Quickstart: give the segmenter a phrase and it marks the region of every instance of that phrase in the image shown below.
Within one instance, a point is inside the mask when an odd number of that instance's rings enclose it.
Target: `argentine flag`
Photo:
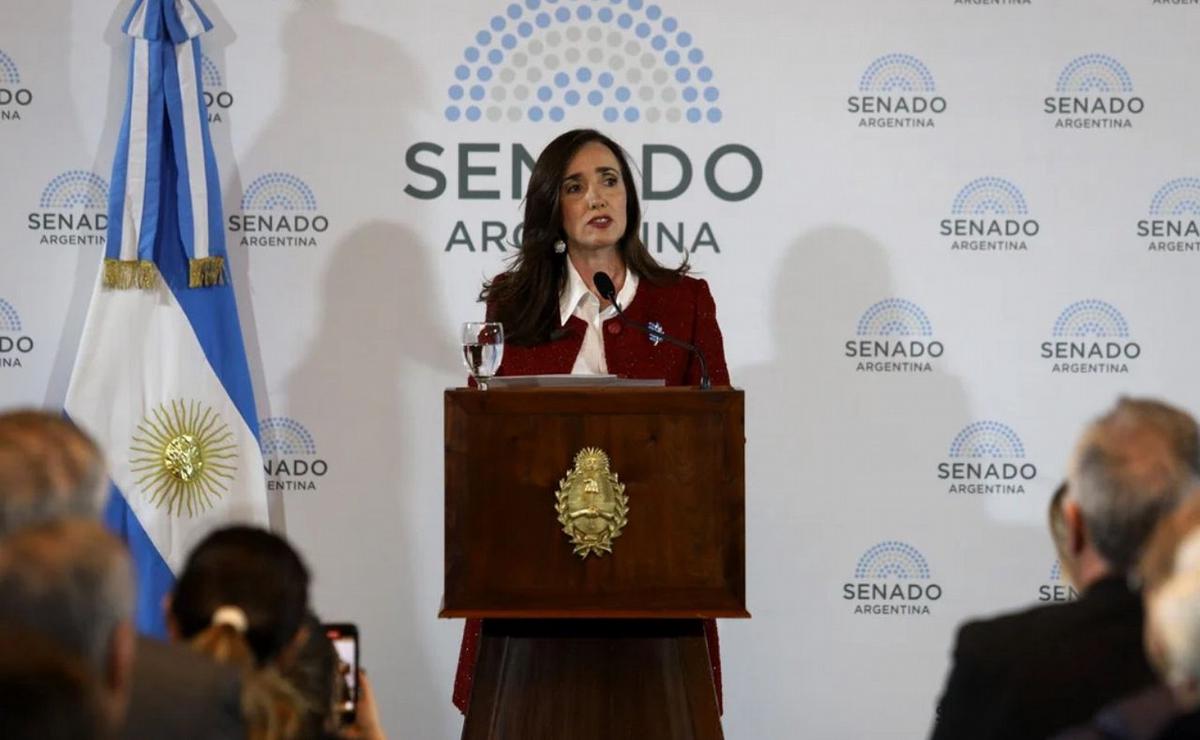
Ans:
[[[66,400],[66,413],[97,440],[106,453],[112,485],[105,516],[107,524],[126,540],[134,556],[139,581],[138,627],[147,634],[165,635],[163,601],[188,553],[210,530],[234,522],[268,524],[265,476],[258,440],[258,421],[233,290],[227,279],[220,185],[206,118],[201,78],[199,36],[213,26],[194,0],[136,0],[124,27],[132,44],[124,118],[113,167],[105,261],[96,282]]]

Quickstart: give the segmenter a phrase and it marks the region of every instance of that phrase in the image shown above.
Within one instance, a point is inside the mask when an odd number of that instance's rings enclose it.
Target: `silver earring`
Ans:
[[[567,246],[564,240],[560,239],[554,243],[554,250],[556,254],[562,254],[566,252]]]

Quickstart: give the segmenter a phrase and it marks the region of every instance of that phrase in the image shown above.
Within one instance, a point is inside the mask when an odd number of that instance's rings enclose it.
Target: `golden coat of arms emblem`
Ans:
[[[618,536],[627,523],[628,499],[624,492],[625,486],[611,469],[608,455],[598,448],[585,448],[576,454],[573,467],[560,482],[556,497],[556,511],[563,530],[570,538],[576,554],[585,559],[590,553],[599,556],[612,552],[612,540]]]

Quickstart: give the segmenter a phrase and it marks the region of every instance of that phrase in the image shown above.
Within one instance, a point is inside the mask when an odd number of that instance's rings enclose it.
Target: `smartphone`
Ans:
[[[342,725],[346,725],[355,723],[358,698],[359,638],[357,626],[351,623],[327,623],[322,626],[328,638],[334,646],[338,659],[337,672],[339,677],[337,691],[337,708]]]

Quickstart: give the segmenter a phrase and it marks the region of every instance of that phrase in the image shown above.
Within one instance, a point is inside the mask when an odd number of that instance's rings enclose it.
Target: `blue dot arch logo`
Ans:
[[[1184,177],[1171,180],[1161,187],[1153,196],[1150,206],[1150,212],[1151,216],[1167,217],[1189,215],[1194,216],[1200,216],[1200,178],[1192,177]]]
[[[916,304],[908,300],[897,298],[889,298],[878,302],[867,309],[858,322],[857,336],[932,336],[933,332],[932,325],[924,311]]]
[[[1131,77],[1125,67],[1113,57],[1103,54],[1094,53],[1080,56],[1068,63],[1060,73],[1056,87],[1057,92],[1066,94],[1113,93],[1133,93],[1133,85]]]
[[[1029,210],[1026,200],[1020,189],[1010,181],[995,176],[984,176],[971,181],[960,190],[954,199],[951,212],[956,215],[970,215],[974,216],[993,215],[1027,215]]]
[[[1055,559],[1048,573],[1048,581],[1052,583],[1062,582],[1063,578],[1061,561],[1059,559]]]
[[[472,38],[473,42],[463,50],[463,61],[455,67],[444,114],[447,121],[563,121],[574,109],[598,109],[606,122],[718,123],[723,117],[713,71],[705,62],[705,53],[675,17],[669,15],[658,5],[641,0],[525,0],[511,3]]]
[[[2,50],[0,50],[0,85],[19,85],[21,81],[18,67],[12,58]]]
[[[1012,428],[1002,423],[991,420],[980,420],[967,425],[955,437],[951,443],[948,455],[952,458],[1024,458],[1026,453],[1021,440]]]
[[[1055,321],[1052,333],[1054,337],[1081,338],[1085,337],[1104,338],[1127,338],[1130,334],[1128,323],[1120,311],[1107,302],[1095,299],[1088,299],[1075,302],[1066,307]]]
[[[283,172],[270,172],[255,178],[245,190],[242,200],[242,211],[317,211],[317,202],[313,191],[303,180],[291,174]]]
[[[931,576],[930,569],[927,560],[916,548],[904,542],[891,540],[878,543],[867,550],[860,558],[855,569],[855,580],[883,580],[887,579],[908,580],[928,580]]]
[[[926,65],[915,56],[904,53],[891,53],[882,56],[871,62],[861,76],[859,84],[859,92],[880,93],[931,93],[936,91],[936,85],[932,74]]]
[[[293,419],[285,417],[270,417],[260,421],[260,448],[264,457],[275,455],[289,456],[304,455],[315,455],[317,451],[313,437],[306,427]]]
[[[224,87],[223,77],[217,65],[208,55],[201,54],[201,80],[205,89],[219,89]]]
[[[65,209],[81,208],[94,209],[103,209],[107,208],[108,192],[108,185],[106,181],[93,173],[81,170],[69,170],[54,177],[44,188],[39,202],[40,208]]]
[[[11,303],[1,298],[0,299],[0,333],[18,333],[22,331],[22,324],[18,313]]]

